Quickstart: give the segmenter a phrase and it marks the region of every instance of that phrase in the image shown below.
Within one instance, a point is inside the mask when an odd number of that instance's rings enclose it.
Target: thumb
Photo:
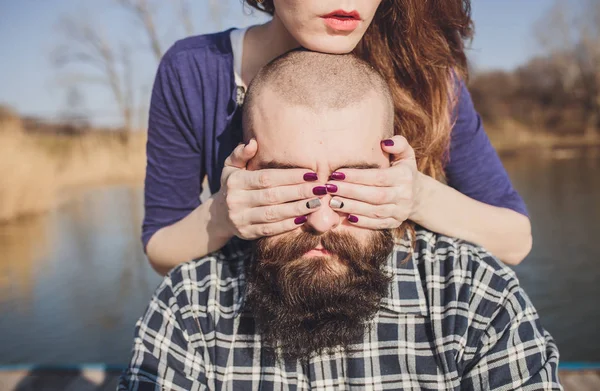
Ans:
[[[390,159],[391,163],[403,160],[406,161],[416,161],[415,153],[413,149],[410,145],[405,137],[401,136],[395,136],[391,138],[381,141],[382,150],[386,153],[391,154]]]
[[[246,144],[239,144],[234,150],[228,157],[223,164],[227,167],[245,168],[248,162],[256,155],[258,147],[256,140],[253,138]]]

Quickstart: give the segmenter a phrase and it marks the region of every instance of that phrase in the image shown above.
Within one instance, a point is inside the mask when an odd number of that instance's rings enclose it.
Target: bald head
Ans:
[[[321,53],[302,50],[295,50],[282,55],[263,67],[250,84],[243,109],[243,121],[244,137],[246,141],[255,135],[255,118],[261,111],[264,116],[268,114],[274,100],[281,104],[301,107],[318,116],[332,110],[340,110],[361,104],[366,100],[375,100],[383,109],[383,118],[384,129],[380,129],[382,138],[393,135],[393,106],[391,94],[387,84],[380,74],[364,61],[351,54],[339,55]]]

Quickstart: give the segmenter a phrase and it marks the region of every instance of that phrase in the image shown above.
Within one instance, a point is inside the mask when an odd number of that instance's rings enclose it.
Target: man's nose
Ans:
[[[313,231],[318,234],[323,234],[337,227],[341,221],[341,216],[331,208],[329,204],[332,197],[330,195],[326,195],[321,198],[321,206],[318,210],[307,216],[307,222],[304,224],[308,229]]]

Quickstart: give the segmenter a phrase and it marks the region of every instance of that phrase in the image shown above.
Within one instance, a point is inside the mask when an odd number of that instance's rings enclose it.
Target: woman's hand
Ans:
[[[403,136],[396,136],[391,139],[382,141],[381,145],[384,152],[389,153],[392,157],[391,167],[382,169],[342,169],[332,174],[327,186],[329,194],[333,196],[329,204],[334,210],[348,214],[347,220],[354,225],[370,229],[390,229],[399,227],[405,220],[410,219],[416,210],[419,190],[419,178],[414,151]]]
[[[256,140],[252,139],[247,145],[240,144],[226,160],[221,178],[221,189],[217,195],[221,209],[219,213],[224,213],[227,232],[246,240],[251,240],[262,237],[276,235],[290,231],[305,223],[307,219],[306,215],[318,210],[321,204],[319,197],[326,194],[326,188],[322,185],[317,187],[315,183],[318,179],[316,173],[303,169],[267,169],[252,171],[246,169],[247,163],[255,156],[258,146]]]

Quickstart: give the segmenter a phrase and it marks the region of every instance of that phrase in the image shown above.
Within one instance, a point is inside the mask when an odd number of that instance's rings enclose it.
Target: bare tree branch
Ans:
[[[556,0],[554,5],[547,15],[541,19],[536,28],[537,37],[540,44],[544,47],[551,58],[554,66],[558,71],[563,89],[571,92],[573,96],[580,98],[586,125],[585,134],[591,137],[597,134],[600,124],[600,29],[597,24],[600,20],[600,3],[596,0],[587,0],[582,3],[581,14],[573,13],[577,9],[560,0]]]
[[[133,12],[143,24],[147,35],[149,39],[152,51],[158,62],[161,59],[163,54],[162,47],[154,20],[154,16],[150,6],[147,0],[117,0],[117,2]]]
[[[173,0],[178,7],[178,13],[182,23],[186,36],[190,36],[194,34],[194,28],[192,20],[190,4],[188,0]]]
[[[54,61],[56,65],[62,67],[73,64],[78,65],[90,65],[99,72],[100,76],[84,75],[74,75],[69,79],[75,83],[87,82],[102,83],[110,89],[121,112],[125,128],[129,132],[133,127],[133,105],[131,81],[131,63],[125,55],[128,51],[121,48],[121,53],[117,54],[109,42],[103,35],[100,29],[84,19],[85,18],[64,18],[60,27],[66,42],[54,52]]]

